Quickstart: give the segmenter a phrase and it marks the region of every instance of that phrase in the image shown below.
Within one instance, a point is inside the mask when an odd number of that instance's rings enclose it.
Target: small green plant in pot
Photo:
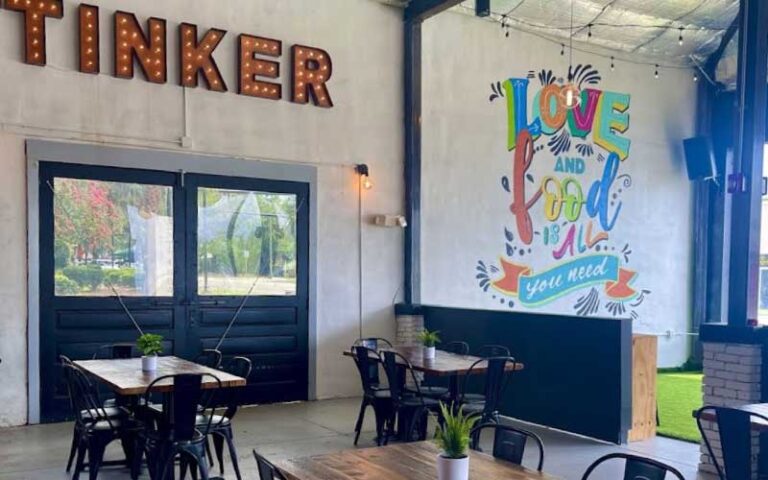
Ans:
[[[439,331],[430,331],[425,329],[419,334],[419,338],[423,346],[423,355],[425,359],[434,359],[435,357],[436,344],[440,342]]]
[[[441,401],[440,407],[443,419],[443,425],[437,428],[435,440],[441,451],[437,463],[438,480],[468,480],[469,474],[469,459],[467,452],[470,442],[470,432],[480,418],[476,415],[464,415],[462,406],[456,412]]]
[[[157,370],[157,360],[158,356],[163,350],[162,342],[164,338],[160,335],[148,333],[144,333],[137,339],[137,347],[142,353],[142,370],[146,372],[153,372]]]

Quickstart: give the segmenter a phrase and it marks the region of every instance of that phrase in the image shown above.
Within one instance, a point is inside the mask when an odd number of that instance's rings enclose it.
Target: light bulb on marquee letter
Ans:
[[[25,62],[32,65],[45,66],[47,61],[46,48],[46,17],[59,19],[63,17],[63,5],[62,0],[6,0],[5,5],[7,9],[24,13]]]
[[[135,15],[127,12],[117,11],[114,16],[115,53],[114,64],[115,68],[114,75],[119,78],[130,79],[134,77],[134,58],[138,60],[139,65],[147,81],[154,83],[163,84],[167,82],[166,31],[166,20],[158,18],[149,18],[148,27],[146,33],[141,27]]]

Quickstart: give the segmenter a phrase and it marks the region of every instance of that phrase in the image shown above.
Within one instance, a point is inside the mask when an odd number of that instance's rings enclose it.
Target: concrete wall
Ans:
[[[691,191],[684,165],[681,139],[692,136],[695,117],[695,87],[692,71],[663,69],[659,79],[654,79],[654,66],[638,66],[616,60],[616,71],[609,71],[610,60],[574,51],[574,64],[592,64],[602,78],[597,84],[586,87],[630,95],[630,127],[621,137],[632,140],[628,158],[622,160],[605,205],[609,215],[622,208],[608,239],[585,250],[556,260],[552,252],[563,244],[571,224],[584,229],[592,223],[592,238],[602,231],[600,219],[590,217],[585,204],[576,222],[566,222],[562,214],[554,223],[544,219],[544,196],[530,209],[535,234],[530,245],[523,243],[510,207],[513,195],[502,187],[502,176],[512,183],[514,151],[507,149],[507,94],[491,100],[492,83],[531,76],[528,91],[528,123],[532,120],[531,106],[534,94],[543,88],[537,74],[542,70],[552,70],[556,77],[566,77],[569,55],[560,56],[561,46],[524,33],[512,31],[508,39],[498,24],[451,12],[426,22],[424,32],[424,100],[422,300],[424,304],[612,317],[633,316],[635,333],[687,332],[691,310]],[[530,307],[520,296],[500,289],[501,259],[531,269],[524,275],[535,275],[592,254],[616,257],[619,268],[635,273],[628,285],[632,291],[609,292],[610,283],[599,282],[577,288],[564,295]],[[557,134],[543,135],[533,143],[537,149],[525,183],[527,201],[533,197],[546,175],[561,181],[572,176],[581,187],[585,203],[592,184],[602,177],[608,151],[595,144],[593,131],[583,141],[570,136],[571,148],[558,156],[585,159],[584,173],[556,172],[556,156],[548,144]],[[687,338],[683,336],[660,337],[660,366],[679,365],[687,359]],[[545,229],[557,226],[560,231],[559,241],[544,245]],[[575,149],[580,143],[593,147],[589,155]]]
[[[0,198],[0,324],[0,380],[0,426],[23,424],[27,414],[26,375],[26,214],[24,138],[35,137],[183,151],[179,141],[185,134],[193,139],[193,152],[286,162],[310,163],[318,167],[319,200],[317,302],[317,347],[317,393],[320,398],[358,394],[359,385],[352,363],[339,355],[358,335],[357,179],[353,171],[354,163],[369,163],[375,188],[365,193],[365,214],[403,212],[402,161],[402,36],[401,11],[367,0],[293,0],[287,3],[264,0],[221,0],[101,1],[102,75],[92,76],[76,72],[77,2],[65,0],[65,18],[48,21],[48,66],[43,68],[22,64],[22,16],[17,13],[0,9],[0,66],[4,79],[0,95]],[[334,73],[328,85],[335,105],[331,110],[236,95],[236,36],[245,33],[281,39],[286,53],[293,44],[307,44],[328,50],[334,60]],[[151,15],[169,20],[169,84],[160,86],[145,82],[137,69],[137,78],[129,81],[112,78],[111,13],[117,9],[135,12],[142,23]],[[394,337],[392,301],[402,282],[402,233],[398,230],[364,226],[364,334]],[[176,29],[181,21],[230,31],[215,55],[230,92],[223,95],[200,89],[186,91],[175,85],[178,73]],[[287,53],[283,55],[283,86],[287,93],[290,73]]]

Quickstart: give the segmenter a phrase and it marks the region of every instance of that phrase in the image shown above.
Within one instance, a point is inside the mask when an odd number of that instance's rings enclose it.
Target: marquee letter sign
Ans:
[[[326,84],[332,73],[332,65],[330,57],[324,50],[296,44],[292,49],[293,65],[294,65],[292,81],[293,85],[292,102],[303,104],[308,103],[310,96],[315,105],[329,109],[333,104]]]
[[[79,8],[79,28],[80,32],[79,63],[79,70],[84,73],[98,74],[100,70],[100,47],[99,36],[100,32],[99,13],[98,7],[90,5],[82,4]]]
[[[257,55],[279,58],[282,54],[282,41],[247,35],[239,35],[239,53],[240,74],[239,93],[252,96],[275,100],[279,100],[282,96],[282,89],[281,84],[257,80],[258,77],[279,78],[279,63],[274,61],[259,59]]]
[[[149,18],[146,34],[142,29],[135,15],[131,13],[117,11],[114,17],[115,41],[115,76],[119,78],[130,79],[134,77],[134,57],[138,62],[146,79],[153,83],[164,84],[167,80],[166,49],[166,23],[165,19]]]
[[[133,79],[135,66],[139,66],[146,81],[157,84],[167,84],[168,68],[167,48],[168,38],[166,19],[150,17],[143,26],[133,12],[115,11],[113,18],[113,76],[122,79]],[[280,81],[283,52],[283,41],[249,34],[242,34],[237,37],[238,63],[238,94],[275,101],[283,98],[283,86]],[[201,76],[208,91],[228,92],[227,84],[216,62],[215,54],[227,33],[225,29],[209,28],[201,37],[198,33],[198,26],[190,23],[180,23],[177,34],[179,49],[178,66],[179,70],[178,85],[187,88],[198,88]],[[332,61],[328,52],[320,48],[295,44],[291,49],[290,62],[290,100],[297,104],[310,104],[330,109],[333,105],[328,85],[332,72]],[[64,9],[62,0],[5,0],[5,9],[24,13],[24,60],[27,64],[45,66],[47,61],[46,40],[46,18],[63,19]],[[101,74],[100,11],[98,6],[81,3],[78,8],[78,71],[87,74]],[[616,125],[621,121],[617,116]]]
[[[182,86],[195,89],[198,85],[198,78],[201,74],[206,82],[208,89],[219,92],[226,92],[227,88],[215,60],[212,55],[226,34],[226,30],[212,29],[207,31],[202,40],[198,41],[197,26],[183,22],[179,27],[180,37],[180,81]]]
[[[25,62],[32,65],[37,65],[41,66],[46,65],[47,60],[46,49],[46,17],[60,19],[64,16],[62,0],[6,0],[6,8],[12,10],[24,13]]]

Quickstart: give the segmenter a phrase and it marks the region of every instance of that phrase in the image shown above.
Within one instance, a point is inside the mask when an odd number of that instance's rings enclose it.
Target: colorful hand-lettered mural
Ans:
[[[558,300],[569,302],[576,315],[638,316],[637,309],[651,292],[638,286],[639,273],[631,267],[632,249],[628,241],[616,236],[616,227],[622,220],[622,205],[634,179],[624,171],[630,159],[631,141],[627,135],[630,123],[630,95],[599,89],[601,75],[589,65],[578,65],[569,70],[567,78],[580,89],[580,101],[575,108],[567,109],[563,91],[567,81],[549,70],[531,72],[524,78],[513,78],[492,84],[491,104],[506,103],[507,145],[510,156],[510,172],[501,178],[501,187],[508,195],[509,220],[503,229],[504,251],[497,261],[478,260],[475,275],[480,288],[501,303],[514,307],[538,308]]]

